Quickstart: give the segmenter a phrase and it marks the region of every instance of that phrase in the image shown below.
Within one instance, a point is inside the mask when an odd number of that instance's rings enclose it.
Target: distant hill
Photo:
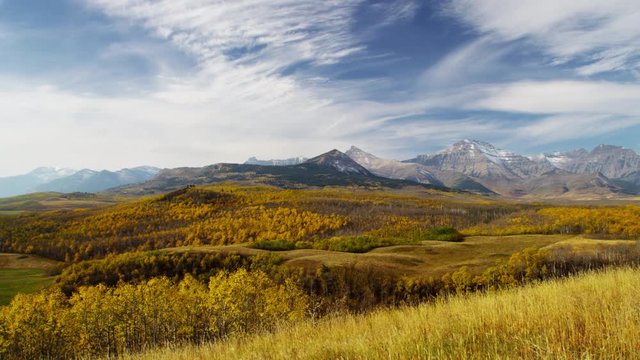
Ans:
[[[51,167],[40,167],[26,174],[22,175],[0,178],[0,197],[9,197],[34,192],[37,187],[60,178],[61,178],[71,175],[76,171],[69,169],[59,169]]]
[[[74,192],[97,192],[124,185],[143,182],[152,178],[159,172],[159,169],[152,167],[135,167],[137,168],[124,169],[113,172],[105,170],[101,171],[95,171],[87,169],[79,171],[72,175],[49,182],[41,185],[36,188],[37,191],[51,191],[67,193]]]
[[[66,169],[44,168],[39,168],[27,174],[18,176],[0,178],[0,197],[7,197],[36,192],[56,192],[65,193],[88,192],[99,192],[111,188],[145,181],[150,179],[156,175],[160,169],[146,166],[119,170],[114,172],[105,170],[101,171],[96,171],[88,169],[77,171]]]

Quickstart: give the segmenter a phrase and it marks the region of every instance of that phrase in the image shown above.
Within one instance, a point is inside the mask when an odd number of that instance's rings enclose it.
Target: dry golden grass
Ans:
[[[512,254],[523,250],[529,247],[543,247],[575,238],[570,235],[516,235],[514,236],[477,236],[467,237],[464,242],[425,241],[418,245],[401,245],[378,248],[366,253],[350,253],[312,249],[308,249],[274,252],[283,258],[289,265],[310,268],[316,268],[322,265],[333,266],[353,266],[357,268],[372,268],[400,275],[415,276],[440,276],[445,273],[454,271],[463,266],[467,266],[473,273],[479,273],[488,267],[494,265],[497,259],[508,259]],[[167,249],[163,251],[218,252],[234,252],[245,255],[251,255],[267,252],[241,245],[229,245],[227,246],[211,246],[189,247]]]
[[[0,253],[0,269],[34,269],[53,270],[60,266],[60,262],[53,260],[33,255],[9,253]]]
[[[633,240],[602,240],[586,238],[582,236],[577,236],[569,239],[557,242],[547,246],[545,248],[552,251],[563,250],[569,251],[576,254],[589,255],[600,253],[605,253],[610,250],[626,248],[631,249],[640,246],[640,242]]]
[[[622,269],[580,276],[566,280],[551,282],[504,292],[451,298],[437,303],[396,310],[379,311],[368,315],[336,317],[315,323],[307,322],[270,334],[235,338],[216,344],[159,350],[126,358],[133,359],[509,359],[640,359],[640,269]]]

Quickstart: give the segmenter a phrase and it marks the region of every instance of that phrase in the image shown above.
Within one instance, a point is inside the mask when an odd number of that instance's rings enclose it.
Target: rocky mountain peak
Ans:
[[[361,165],[365,167],[379,159],[378,157],[370,153],[368,153],[359,148],[355,146],[352,146],[344,153],[349,157]]]
[[[324,167],[329,167],[344,173],[350,173],[364,175],[368,176],[372,175],[368,170],[359,164],[346,154],[336,149],[330,151],[308,160],[302,164],[311,164]]]
[[[437,170],[446,171],[452,171],[475,177],[497,180],[501,179],[508,180],[527,178],[547,172],[553,169],[552,165],[545,161],[535,161],[531,159],[497,147],[487,142],[476,140],[464,139],[432,155],[421,155],[406,162],[415,162]]]
[[[616,151],[625,150],[623,147],[619,146],[610,145],[604,144],[600,144],[593,149],[590,154],[594,155],[598,154],[616,152]]]

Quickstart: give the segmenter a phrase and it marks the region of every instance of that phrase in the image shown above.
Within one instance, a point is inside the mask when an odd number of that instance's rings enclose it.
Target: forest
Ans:
[[[0,357],[9,359],[121,356],[159,347],[209,343],[235,337],[274,331],[293,324],[347,314],[367,314],[377,309],[410,306],[476,293],[492,293],[605,268],[639,266],[640,207],[633,205],[559,205],[513,202],[474,195],[412,189],[369,189],[357,188],[291,189],[227,184],[187,188],[162,195],[128,199],[104,206],[23,213],[0,217],[0,252],[33,255],[58,262],[47,270],[56,276],[51,286],[40,292],[16,295],[9,305],[0,307]],[[436,271],[410,270],[427,261],[418,254],[436,257],[446,265]],[[454,253],[479,245],[485,246],[482,254],[453,263]],[[509,241],[522,244],[505,250]]]

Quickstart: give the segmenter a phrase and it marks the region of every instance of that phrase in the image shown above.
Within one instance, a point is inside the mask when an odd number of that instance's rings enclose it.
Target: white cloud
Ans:
[[[599,0],[577,1],[537,0],[515,0],[511,1],[489,0],[452,0],[446,8],[448,13],[454,16],[483,34],[507,41],[522,39],[530,40],[532,44],[539,47],[550,56],[552,63],[561,64],[574,60],[587,63],[578,69],[578,73],[585,75],[618,70],[633,70],[639,67],[636,59],[640,54],[640,27],[637,20],[640,16],[640,4],[634,0]]]
[[[0,127],[0,152],[8,154],[20,150],[20,156],[2,158],[2,171],[14,173],[41,165],[78,167],[115,168],[145,164],[165,166],[203,165],[221,161],[242,161],[252,155],[274,158],[298,155],[312,156],[334,147],[346,148],[352,140],[371,151],[397,155],[415,148],[441,146],[466,136],[498,141],[502,138],[553,141],[600,134],[635,126],[640,92],[638,85],[588,81],[520,81],[502,84],[483,84],[488,73],[505,70],[499,66],[508,49],[504,42],[526,38],[541,47],[559,62],[582,57],[588,59],[575,71],[586,76],[614,69],[630,69],[640,46],[634,41],[639,34],[625,18],[634,7],[618,1],[609,10],[598,0],[592,5],[548,1],[528,2],[454,1],[449,11],[484,34],[448,55],[421,78],[430,85],[399,101],[368,101],[369,94],[389,85],[384,79],[337,81],[312,71],[330,65],[380,55],[368,53],[360,36],[353,33],[355,13],[365,0],[324,1],[306,0],[157,0],[77,0],[117,21],[145,31],[163,41],[147,44],[138,39],[104,48],[103,59],[133,56],[150,59],[159,74],[150,87],[129,97],[74,93],[51,85],[46,81],[27,84],[23,79],[0,79]],[[541,121],[525,122],[466,116],[443,120],[429,113],[445,109],[545,114]],[[380,3],[385,12],[385,18],[374,25],[375,29],[412,18],[420,5],[417,1],[399,0]],[[190,57],[197,66],[192,70],[176,69],[176,61],[164,61],[165,42]],[[311,71],[284,71],[299,66]]]
[[[440,89],[453,86],[458,86],[467,84],[494,76],[499,72],[504,74],[504,70],[507,65],[501,62],[501,58],[509,52],[509,47],[502,44],[498,46],[489,39],[485,37],[481,37],[461,46],[448,54],[422,74],[421,81],[427,88],[434,89]]]
[[[541,120],[526,124],[520,128],[513,140],[515,142],[525,140],[537,145],[577,139],[589,138],[640,125],[640,118],[623,118],[606,115],[584,114],[569,114],[567,115],[559,115],[547,117]]]
[[[628,116],[640,116],[640,109],[637,105],[640,101],[640,85],[631,83],[624,84],[604,81],[522,81],[512,83],[486,86],[474,89],[478,92],[479,99],[467,105],[470,108],[510,112],[518,112],[536,114],[592,114]]]
[[[2,173],[6,175],[26,171],[40,165],[54,165],[78,168],[86,167],[115,169],[126,166],[145,164],[174,167],[179,166],[200,166],[222,161],[242,161],[251,155],[261,155],[260,149],[275,156],[285,156],[303,151],[302,155],[311,156],[327,150],[327,146],[347,146],[335,137],[342,129],[330,130],[330,122],[340,121],[342,116],[351,118],[352,112],[329,108],[317,113],[298,106],[292,109],[295,114],[287,114],[283,108],[266,109],[261,113],[251,109],[243,109],[240,103],[198,104],[191,103],[187,106],[150,97],[130,98],[111,98],[76,94],[48,86],[8,86],[6,80],[0,93],[0,106],[3,110],[0,137],[0,152],[15,155],[2,157]],[[294,115],[304,118],[303,122],[292,121]]]
[[[158,1],[142,0],[86,0],[87,4],[102,11],[111,16],[127,19],[140,24],[160,37],[168,39],[205,62],[215,63],[232,59],[238,55],[228,54],[233,51],[240,53],[249,49],[265,46],[261,53],[261,57],[278,59],[278,63],[272,64],[281,67],[308,60],[320,63],[329,63],[337,61],[361,49],[360,45],[350,36],[349,32],[353,19],[352,13],[363,0],[327,1],[299,0],[280,0],[266,1],[246,0],[228,1],[214,0],[210,1],[198,0],[162,0]]]
[[[378,26],[385,26],[401,21],[409,20],[413,18],[421,5],[420,0],[396,0],[392,1],[388,1],[372,5],[378,12],[382,13],[384,20],[379,23]]]

